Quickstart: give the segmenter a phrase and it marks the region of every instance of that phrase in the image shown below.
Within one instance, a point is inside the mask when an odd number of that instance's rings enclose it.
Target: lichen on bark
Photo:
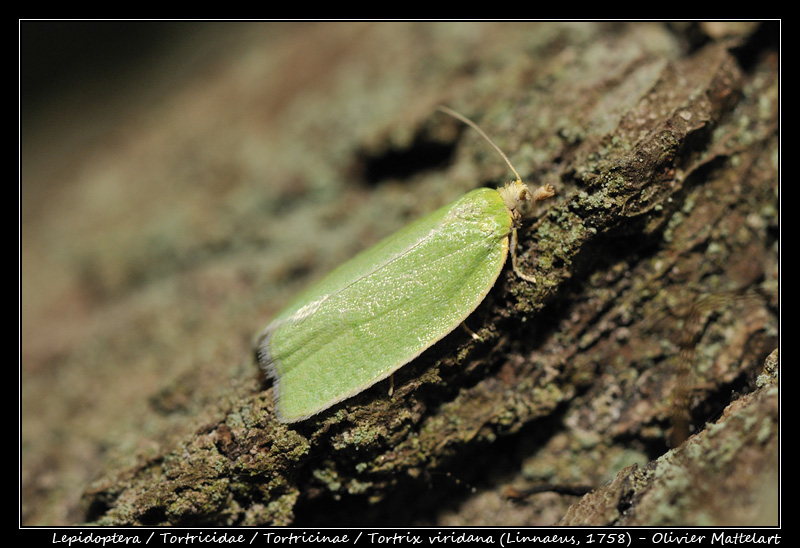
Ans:
[[[322,264],[320,234],[334,238],[356,195],[367,219],[351,229],[360,236],[383,216],[387,223],[420,214],[419,195],[445,201],[453,196],[441,188],[499,184],[507,178],[505,167],[478,137],[434,111],[440,101],[475,119],[509,156],[530,185],[553,184],[557,193],[533,224],[520,232],[520,267],[537,278],[536,285],[517,279],[508,268],[468,323],[480,341],[459,329],[394,375],[391,396],[387,381],[301,424],[286,427],[275,420],[269,386],[245,353],[238,358],[249,375],[217,393],[203,387],[185,396],[175,387],[159,392],[152,407],[181,426],[174,436],[162,424],[157,444],[125,464],[108,464],[83,493],[81,522],[106,525],[285,525],[526,524],[577,523],[632,524],[687,523],[712,493],[692,499],[691,511],[669,512],[631,484],[657,489],[665,464],[712,442],[716,431],[736,422],[717,418],[734,394],[752,393],[766,357],[778,346],[778,62],[769,24],[732,35],[702,34],[703,26],[606,24],[476,27],[494,37],[492,49],[427,57],[420,35],[448,36],[449,43],[474,44],[459,26],[407,25],[409,54],[420,62],[397,66],[427,86],[401,107],[386,90],[370,94],[370,78],[345,59],[331,64],[326,75],[344,73],[342,90],[362,92],[359,104],[384,104],[354,115],[348,94],[304,97],[309,114],[352,115],[357,131],[322,155],[298,167],[298,176],[277,195],[294,205],[318,191],[308,174],[333,174],[343,198],[309,211],[317,237],[304,240],[305,230],[290,230],[301,253],[271,269],[274,287],[284,289]],[[601,488],[567,512],[575,497],[543,494],[512,501],[505,494],[539,483],[587,483]],[[765,404],[756,437],[750,432],[738,441],[767,460],[776,457],[774,409]],[[380,28],[401,33],[392,25],[373,27],[344,51],[360,60],[383,54],[368,48]],[[313,135],[299,157],[329,142],[331,129],[303,120],[296,134]],[[241,229],[246,233],[229,246],[253,251],[263,236],[257,229]],[[390,160],[399,157],[424,167],[399,177]],[[251,267],[234,266],[231,287],[258,276]],[[704,475],[730,474],[717,460],[697,464]],[[676,403],[685,411],[685,435],[674,436]],[[712,509],[702,513],[709,523],[725,521]],[[217,347],[209,343],[204,361],[215,363]],[[620,492],[630,504],[626,514],[619,511]],[[398,96],[410,84],[392,81]],[[213,301],[221,291],[196,292]],[[431,149],[445,162],[428,162]],[[756,489],[757,477],[738,489]]]

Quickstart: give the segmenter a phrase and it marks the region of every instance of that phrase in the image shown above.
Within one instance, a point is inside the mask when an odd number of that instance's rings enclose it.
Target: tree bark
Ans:
[[[401,63],[391,78],[424,79],[413,71],[447,74],[439,91],[428,81],[415,100],[380,111],[369,103],[386,99],[354,77],[364,110],[342,143],[332,144],[331,130],[309,131],[340,115],[351,98],[309,95],[287,108],[326,112],[322,122],[300,122],[297,131],[308,144],[295,157],[308,159],[309,149],[325,150],[276,195],[275,216],[283,215],[284,205],[314,194],[320,173],[342,182],[328,204],[305,214],[343,224],[355,198],[369,220],[352,225],[340,246],[345,254],[385,215],[387,230],[452,198],[436,185],[501,184],[508,176],[501,160],[470,130],[434,111],[441,101],[477,121],[508,155],[530,185],[553,184],[557,193],[520,237],[521,268],[537,277],[536,285],[518,279],[509,267],[467,324],[480,340],[459,329],[393,376],[353,398],[300,424],[286,426],[275,421],[270,388],[245,353],[223,355],[248,371],[242,381],[214,392],[193,378],[197,371],[181,370],[150,399],[152,411],[165,417],[155,445],[126,459],[104,461],[101,473],[84,492],[77,521],[106,525],[545,525],[772,524],[777,517],[777,493],[762,488],[777,485],[778,455],[777,368],[778,312],[779,67],[774,24],[749,26],[604,24],[570,27],[551,24],[481,27],[481,49],[466,34],[447,38],[465,48],[460,55],[426,58],[435,45],[408,48],[415,62]],[[334,264],[324,250],[325,225],[314,221],[303,230],[285,226],[300,254],[268,272],[277,293],[255,299],[271,306]],[[330,73],[351,70],[352,57],[374,61],[375,26],[340,47]],[[382,32],[441,38],[458,26],[377,26]],[[598,489],[583,497],[527,491],[539,485],[589,485]],[[264,240],[256,228],[221,244],[254,252]],[[220,254],[219,264],[241,275],[262,276]],[[744,502],[735,515],[723,503],[738,492]],[[307,37],[325,40],[330,27],[309,27]],[[143,286],[157,283],[149,271],[142,272]],[[281,163],[279,177],[292,177],[289,167]],[[117,288],[104,281],[104,296]]]

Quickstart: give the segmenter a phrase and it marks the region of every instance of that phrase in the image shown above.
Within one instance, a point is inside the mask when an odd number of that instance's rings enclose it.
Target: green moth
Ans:
[[[259,362],[273,380],[277,415],[282,422],[301,421],[362,391],[390,375],[459,326],[480,304],[493,286],[505,263],[510,247],[514,272],[531,283],[536,281],[519,271],[516,262],[517,229],[524,218],[532,213],[536,205],[555,194],[550,184],[531,192],[497,146],[471,121],[445,107],[440,108],[476,129],[506,160],[518,179],[498,189],[481,188],[470,192],[448,205],[409,225],[335,269],[318,283],[300,294],[267,326],[258,338],[257,351]]]

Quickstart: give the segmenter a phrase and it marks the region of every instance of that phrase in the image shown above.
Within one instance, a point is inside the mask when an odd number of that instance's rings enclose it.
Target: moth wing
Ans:
[[[341,266],[299,297],[264,330],[259,347],[259,360],[273,378],[279,416],[285,423],[302,420],[360,392],[391,374],[452,331],[475,310],[494,284],[506,261],[511,220],[497,190],[478,189],[404,228]]]

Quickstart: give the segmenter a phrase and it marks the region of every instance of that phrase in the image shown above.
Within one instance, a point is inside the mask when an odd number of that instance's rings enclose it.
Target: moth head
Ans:
[[[553,187],[549,184],[538,187],[535,191],[531,191],[528,186],[519,179],[515,181],[509,182],[505,186],[498,188],[505,205],[516,224],[523,219],[531,216],[535,210],[538,203],[552,197],[555,193]]]

